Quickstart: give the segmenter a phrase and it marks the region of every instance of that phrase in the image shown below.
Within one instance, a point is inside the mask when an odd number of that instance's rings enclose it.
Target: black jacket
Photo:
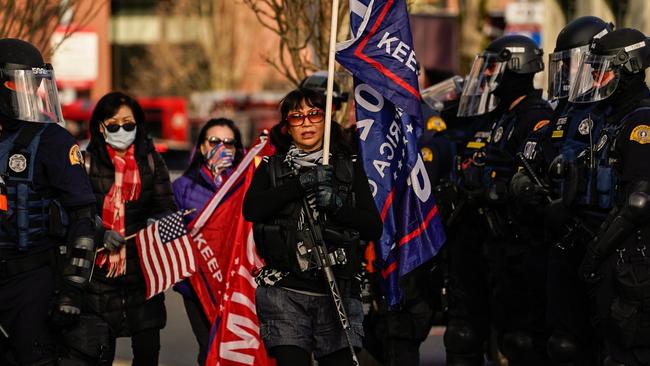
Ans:
[[[128,336],[141,330],[164,327],[166,320],[164,298],[162,294],[145,301],[146,288],[134,240],[128,240],[127,245],[127,262],[126,275],[115,278],[107,278],[105,269],[96,266],[88,291],[87,302],[90,310],[102,316],[109,324],[114,336]],[[141,188],[138,200],[134,202],[127,202],[125,210],[125,235],[130,235],[145,227],[148,218],[159,218],[176,210],[168,170],[162,158],[154,149],[150,139],[137,140],[135,155],[141,179]],[[87,148],[90,159],[89,175],[96,198],[98,212],[101,213],[105,196],[109,191],[114,182],[114,167],[105,146],[92,144]]]
[[[266,158],[257,169],[245,197],[243,204],[243,214],[246,220],[255,223],[264,223],[280,215],[287,206],[300,201],[305,194],[299,184],[298,177],[289,178],[276,187],[272,186],[269,163]],[[353,164],[353,181],[351,185],[351,191],[355,197],[356,205],[352,206],[350,201],[346,200],[339,211],[328,217],[325,227],[331,223],[358,231],[361,240],[371,241],[379,239],[382,233],[383,225],[370,191],[367,177],[360,162],[356,160]],[[326,292],[324,279],[316,278],[307,281],[292,274],[279,281],[276,285],[295,289],[322,293]],[[358,292],[355,285],[351,295],[356,296]],[[341,287],[341,278],[337,277],[339,281]]]

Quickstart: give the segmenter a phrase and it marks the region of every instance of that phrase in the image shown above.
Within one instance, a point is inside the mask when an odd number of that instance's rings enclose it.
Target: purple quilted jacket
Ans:
[[[207,172],[203,169],[196,169],[180,177],[173,182],[173,190],[176,203],[179,209],[196,209],[192,214],[185,216],[186,223],[191,222],[214,194],[217,190],[217,186]]]
[[[201,168],[189,172],[178,178],[174,181],[172,186],[176,203],[179,209],[197,209],[192,213],[184,217],[187,224],[191,222],[215,193],[218,187],[214,182],[208,172]],[[187,279],[178,283],[174,286],[174,290],[178,292],[185,297],[195,297]]]

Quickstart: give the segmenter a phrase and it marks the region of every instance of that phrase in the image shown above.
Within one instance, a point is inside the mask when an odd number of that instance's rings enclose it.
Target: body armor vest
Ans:
[[[65,212],[57,201],[51,198],[49,194],[35,191],[33,182],[36,157],[41,135],[46,126],[35,124],[27,124],[14,132],[4,134],[0,146],[0,174],[6,186],[7,194],[7,211],[0,211],[0,249],[17,249],[23,251],[39,246],[50,247],[55,245],[50,240],[44,240],[48,235],[62,236],[66,235],[63,226],[51,224],[52,219],[61,223],[67,221]]]
[[[592,107],[569,111],[569,119],[568,135],[560,150],[563,158],[567,161],[570,168],[568,176],[560,184],[562,198],[567,206],[581,208],[590,211],[601,212],[604,216],[616,205],[616,195],[619,178],[615,167],[616,159],[615,152],[616,140],[625,123],[626,117],[642,108],[650,108],[647,101],[642,101],[642,105],[624,114],[622,118],[615,116],[607,116],[605,112]]]
[[[307,221],[303,216],[303,203],[301,199],[289,203],[272,218],[267,222],[254,224],[254,238],[258,252],[269,267],[279,270],[288,272],[297,277],[307,279],[313,279],[320,276],[320,272],[311,270],[307,251],[313,246]],[[361,250],[358,232],[328,220],[322,225],[322,215],[315,214],[316,224],[320,226],[328,252],[332,252],[339,248],[344,248],[347,259],[345,265],[337,265],[332,268],[337,278],[346,279],[352,279],[360,269]],[[344,202],[350,202],[354,208],[356,204],[352,184],[354,177],[353,160],[343,155],[334,155],[331,161],[334,170],[333,179],[333,187],[334,193],[342,197]],[[279,186],[288,180],[296,177],[298,172],[286,163],[282,154],[269,157],[268,164],[271,183],[273,187]],[[312,213],[316,212],[312,207]]]

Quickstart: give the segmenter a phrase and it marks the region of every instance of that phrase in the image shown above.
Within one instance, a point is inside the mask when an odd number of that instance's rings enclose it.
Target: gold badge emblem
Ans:
[[[431,149],[427,147],[423,147],[422,149],[421,147],[421,153],[424,161],[430,162],[433,161],[433,153]]]
[[[640,125],[635,127],[631,133],[630,137],[630,141],[634,141],[639,143],[641,144],[645,144],[650,143],[650,126],[646,125]]]
[[[76,144],[70,148],[69,155],[70,164],[72,165],[81,164],[83,163],[83,156],[78,145]]]
[[[437,132],[441,132],[447,129],[446,123],[444,121],[440,116],[434,116],[430,118],[429,118],[427,122],[427,130],[432,130]]]

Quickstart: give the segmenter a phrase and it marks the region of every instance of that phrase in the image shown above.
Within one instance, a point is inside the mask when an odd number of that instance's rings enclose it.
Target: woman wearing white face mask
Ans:
[[[144,130],[144,114],[139,104],[130,96],[117,92],[112,92],[101,98],[94,109],[90,125],[91,137],[86,156],[86,165],[104,227],[103,242],[104,250],[98,254],[92,281],[87,296],[88,311],[101,316],[109,325],[113,347],[111,351],[114,355],[115,337],[132,337],[133,365],[157,365],[160,342],[160,330],[165,326],[166,314],[162,294],[145,301],[146,287],[134,241],[123,239],[145,227],[148,219],[161,217],[176,210],[167,168],[161,156],[154,150],[153,143]]]

